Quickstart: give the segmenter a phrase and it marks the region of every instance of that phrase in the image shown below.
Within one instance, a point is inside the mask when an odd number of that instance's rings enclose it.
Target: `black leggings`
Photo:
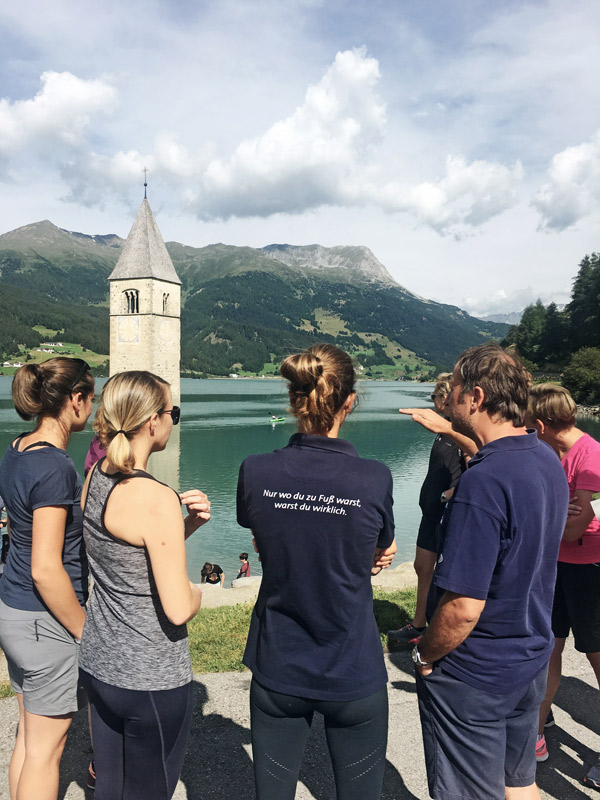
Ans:
[[[97,776],[95,800],[169,800],[175,791],[185,756],[192,715],[192,683],[174,689],[159,691],[142,691],[119,688],[100,681],[80,669],[81,682],[87,690],[91,709],[95,768]]]
[[[251,729],[257,800],[293,800],[305,746],[315,710],[323,715],[328,745],[332,761],[338,800],[380,800],[385,763],[388,725],[388,697],[386,688],[365,698],[347,702],[311,700],[283,694],[266,689],[253,678],[250,694]]]

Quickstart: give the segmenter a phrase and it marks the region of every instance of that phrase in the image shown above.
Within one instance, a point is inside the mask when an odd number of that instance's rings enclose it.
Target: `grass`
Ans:
[[[229,606],[203,610],[188,624],[191,659],[194,673],[241,671],[245,669],[242,661],[253,604],[241,604],[234,606]],[[386,645],[386,630],[398,628],[413,616],[416,603],[416,589],[411,589],[392,592],[374,588],[374,611],[380,633],[382,647]]]
[[[188,625],[189,644],[193,671],[198,674],[242,671],[246,669],[242,662],[253,605],[247,603],[202,610]],[[403,625],[407,619],[412,619],[416,603],[416,589],[396,591],[386,591],[374,588],[374,611],[383,648],[386,644],[386,633],[388,629],[394,629]],[[14,695],[9,682],[0,682],[0,700]]]
[[[15,693],[12,688],[9,681],[0,681],[0,700],[15,696]]]
[[[188,625],[188,632],[193,673],[203,673],[241,671],[245,669],[242,661],[253,605],[248,603],[234,606],[227,606],[202,610]]]
[[[110,357],[106,354],[99,354],[87,349],[76,343],[63,342],[62,347],[53,347],[51,353],[39,352],[38,348],[27,349],[19,354],[15,354],[8,356],[4,360],[13,361],[20,360],[22,364],[29,363],[41,363],[55,356],[67,355],[70,357],[82,358],[90,364],[90,366],[95,367],[102,365]],[[2,367],[0,362],[1,374],[8,375],[12,375],[17,372],[17,368],[11,367]],[[49,330],[37,326],[41,332]],[[30,361],[26,361],[27,353],[30,357]],[[59,338],[52,335],[50,338]]]

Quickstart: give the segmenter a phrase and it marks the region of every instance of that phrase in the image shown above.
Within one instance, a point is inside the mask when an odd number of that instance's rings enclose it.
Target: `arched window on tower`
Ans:
[[[169,313],[168,312],[168,306],[169,294],[164,292],[163,297],[163,314]]]
[[[134,314],[139,313],[139,294],[138,290],[131,289],[123,291],[123,307],[125,312],[129,314]]]

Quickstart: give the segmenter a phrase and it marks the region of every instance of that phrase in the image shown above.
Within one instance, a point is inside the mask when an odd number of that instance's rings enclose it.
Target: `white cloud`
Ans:
[[[536,302],[539,298],[546,306],[551,302],[555,302],[560,305],[567,303],[570,299],[568,290],[556,291],[549,293],[536,289],[531,286],[527,286],[523,288],[509,290],[505,289],[496,289],[486,296],[468,296],[463,299],[461,307],[473,316],[482,317],[494,314],[503,314],[509,312],[520,312],[527,306]]]
[[[353,208],[371,205],[392,213],[407,213],[438,233],[461,237],[517,203],[517,187],[524,173],[519,162],[512,167],[482,160],[468,162],[464,156],[447,156],[444,176],[438,180],[414,183],[407,179],[387,180],[392,167],[384,166],[379,146],[386,134],[386,107],[376,92],[380,76],[378,62],[362,48],[339,53],[320,81],[307,89],[304,101],[290,116],[271,125],[262,135],[241,142],[228,159],[213,155],[211,146],[193,148],[180,145],[175,135],[158,136],[152,152],[142,155],[134,150],[110,156],[93,154],[84,162],[80,159],[63,166],[62,175],[71,187],[68,199],[90,205],[100,201],[102,186],[121,195],[146,163],[154,180],[160,180],[176,192],[183,206],[204,221],[248,217],[266,217],[277,214],[299,214],[326,206]]]
[[[389,183],[380,190],[372,189],[372,199],[388,211],[403,211],[413,214],[422,222],[442,234],[450,233],[460,238],[469,230],[479,226],[518,203],[517,187],[523,176],[523,170],[519,161],[511,169],[501,164],[478,160],[469,164],[463,156],[449,155],[446,160],[446,175],[437,182],[426,182],[411,186],[403,186],[396,183]]]
[[[9,160],[25,150],[39,155],[52,153],[57,146],[69,149],[81,147],[90,128],[93,118],[99,113],[112,111],[116,106],[116,90],[106,82],[99,79],[83,80],[68,72],[46,71],[41,76],[42,88],[34,98],[12,102],[7,98],[0,99],[0,157]]]
[[[324,205],[346,204],[353,193],[351,189],[362,160],[368,157],[369,148],[383,137],[386,120],[385,107],[375,90],[379,75],[378,62],[360,49],[339,53],[319,83],[308,88],[303,104],[289,117],[276,123],[261,136],[240,143],[229,159],[214,158],[207,166],[202,177],[197,199],[192,205],[200,218],[228,218],[232,216],[264,216],[280,212],[297,213]]]
[[[591,139],[576,146],[568,147],[553,157],[548,172],[548,182],[541,187],[533,202],[540,215],[540,226],[546,230],[562,231],[574,225],[586,216],[599,210],[600,206],[600,130]]]

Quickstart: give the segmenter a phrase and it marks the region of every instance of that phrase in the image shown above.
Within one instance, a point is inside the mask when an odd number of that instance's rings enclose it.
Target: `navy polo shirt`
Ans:
[[[237,501],[238,523],[253,530],[260,554],[264,574],[251,622],[244,662],[264,687],[281,693],[320,700],[348,701],[365,697],[381,689],[388,680],[373,608],[370,570],[375,549],[388,547],[394,538],[392,479],[389,469],[380,462],[360,458],[352,444],[344,440],[295,433],[286,447],[269,454],[249,456],[240,467]]]
[[[442,547],[434,575],[430,608],[434,607],[445,590],[487,602],[474,629],[465,641],[441,660],[442,669],[473,687],[500,694],[507,693],[531,681],[546,665],[553,647],[551,616],[559,546],[565,525],[569,493],[564,471],[556,454],[531,431],[525,435],[505,437],[487,444],[471,459],[468,470],[462,476],[442,522]]]

